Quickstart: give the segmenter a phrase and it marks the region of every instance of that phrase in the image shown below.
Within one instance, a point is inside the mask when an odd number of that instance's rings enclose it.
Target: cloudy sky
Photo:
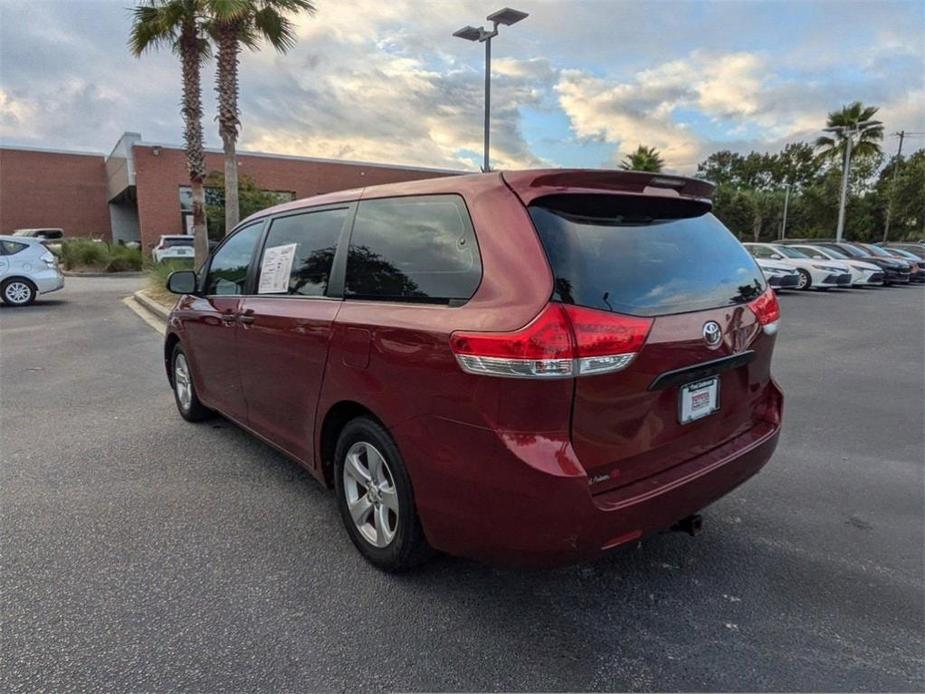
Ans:
[[[553,2],[510,0],[532,16],[503,32],[493,43],[493,165],[505,168],[536,166],[613,166],[640,143],[658,147],[672,169],[689,173],[705,155],[718,149],[774,151],[789,141],[814,137],[828,112],[856,98],[879,106],[888,131],[925,129],[925,0],[743,2],[576,0]],[[481,46],[451,37],[452,31],[468,23],[477,25],[502,2],[459,0],[316,0],[318,14],[298,20],[299,45],[287,55],[245,53],[242,60],[242,149],[300,155],[475,169],[481,153],[483,55]],[[0,143],[108,151],[124,130],[141,132],[147,142],[181,143],[179,65],[170,52],[133,58],[126,49],[131,0],[0,0]],[[218,146],[212,85],[214,63],[204,69],[207,144]]]

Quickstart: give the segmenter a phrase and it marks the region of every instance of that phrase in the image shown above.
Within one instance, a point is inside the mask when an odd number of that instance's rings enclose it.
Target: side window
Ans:
[[[205,295],[238,295],[243,294],[250,263],[264,223],[259,221],[240,230],[226,240],[212,258],[205,284]]]
[[[470,299],[481,279],[481,261],[475,236],[467,210],[461,197],[456,195],[434,195],[361,201],[358,206],[348,253],[345,287],[345,296],[368,299],[445,302]]]
[[[0,242],[0,251],[2,251],[2,255],[13,255],[22,251],[28,248],[28,244],[24,244],[19,242],[5,240]]]
[[[261,261],[258,294],[282,294],[308,296],[323,296],[326,290],[339,237],[349,211],[346,207],[283,217],[274,220],[267,235]]]

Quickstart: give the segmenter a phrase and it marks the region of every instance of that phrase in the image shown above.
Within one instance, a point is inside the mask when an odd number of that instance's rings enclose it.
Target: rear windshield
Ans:
[[[193,246],[193,237],[181,237],[179,238],[165,238],[162,243],[163,247],[168,248],[172,247]]]
[[[545,249],[555,277],[554,298],[562,302],[627,314],[651,316],[702,310],[743,303],[755,299],[767,288],[763,275],[751,256],[733,235],[701,203],[616,195],[558,195],[540,199],[531,205],[530,213]]]

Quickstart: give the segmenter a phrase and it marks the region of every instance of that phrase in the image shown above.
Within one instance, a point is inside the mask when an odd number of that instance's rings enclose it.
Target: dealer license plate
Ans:
[[[713,377],[682,386],[680,390],[679,417],[681,424],[686,424],[711,414],[719,409],[719,377]]]

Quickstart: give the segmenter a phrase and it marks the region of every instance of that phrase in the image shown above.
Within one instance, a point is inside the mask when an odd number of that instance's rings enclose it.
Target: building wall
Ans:
[[[67,236],[92,236],[109,240],[111,236],[110,216],[107,203],[105,162],[103,155],[94,155],[20,149],[0,148],[0,233],[9,233],[18,228],[61,227]]]
[[[440,171],[346,163],[328,162],[293,158],[242,154],[238,156],[240,174],[251,176],[259,187],[268,190],[294,192],[297,199],[324,193],[379,184],[449,175]],[[181,149],[136,144],[133,149],[141,242],[144,248],[153,248],[161,235],[183,233],[179,196],[179,188],[189,184],[184,154]],[[207,171],[224,171],[222,154],[209,152],[207,156]]]

